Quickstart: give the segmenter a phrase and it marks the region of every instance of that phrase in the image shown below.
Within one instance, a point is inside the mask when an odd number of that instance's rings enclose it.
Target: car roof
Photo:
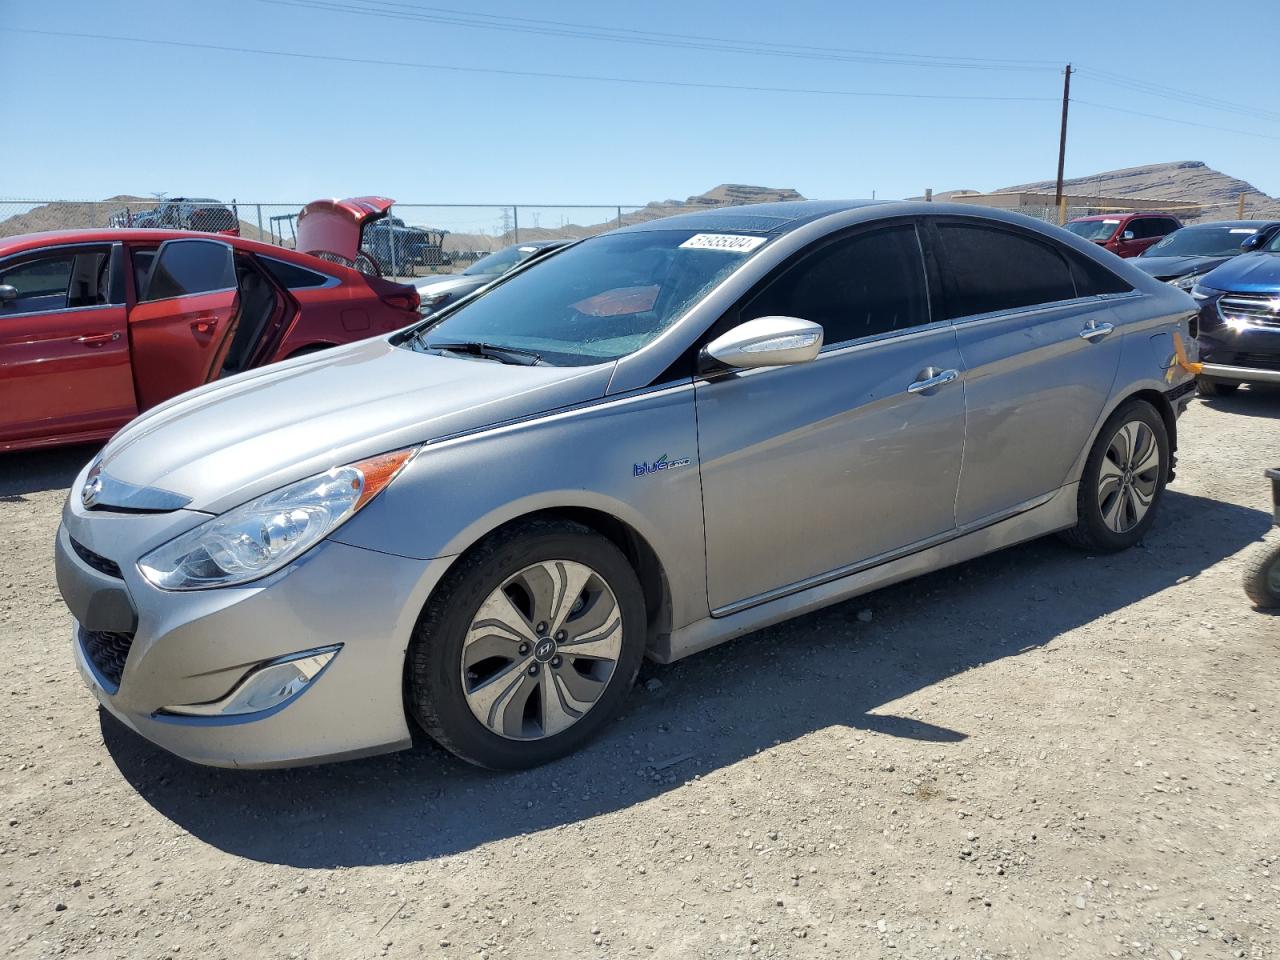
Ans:
[[[1148,210],[1150,211],[1137,211],[1110,213],[1106,214],[1087,215],[1071,218],[1070,222],[1095,221],[1113,220],[1117,221],[1145,216],[1156,216],[1177,219],[1176,213],[1165,211]]]
[[[684,229],[762,234],[768,236],[776,236],[787,233],[805,224],[836,213],[887,202],[872,200],[851,200],[831,201],[805,200],[801,201],[784,201],[707,209],[678,214],[621,228],[620,232],[642,232],[651,230]]]
[[[1280,221],[1274,220],[1258,219],[1254,220],[1229,220],[1215,221],[1186,225],[1183,230],[1191,230],[1205,228],[1255,228],[1260,230],[1270,226],[1278,225]]]

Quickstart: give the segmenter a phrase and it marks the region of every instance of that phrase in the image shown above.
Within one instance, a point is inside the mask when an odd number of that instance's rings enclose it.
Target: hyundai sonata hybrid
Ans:
[[[408,747],[415,723],[460,757],[491,768],[529,767],[578,748],[620,709],[644,655],[665,663],[804,612],[1022,541],[1057,532],[1091,552],[1128,548],[1148,532],[1174,464],[1177,419],[1194,387],[1193,300],[1070,233],[1015,214],[940,203],[801,202],[701,211],[620,229],[573,245],[406,330],[208,384],[145,413],[116,435],[75,481],[56,539],[57,582],[74,618],[73,655],[91,691],[116,718],[162,747],[202,764],[255,767],[318,762]]]

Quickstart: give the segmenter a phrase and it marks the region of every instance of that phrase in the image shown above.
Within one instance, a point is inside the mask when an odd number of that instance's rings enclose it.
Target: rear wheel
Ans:
[[[1196,382],[1197,391],[1200,395],[1209,397],[1230,395],[1239,390],[1241,384],[1233,382],[1214,381],[1200,376]]]
[[[532,521],[496,534],[463,558],[436,591],[420,618],[409,651],[409,707],[424,730],[451,752],[478,765],[498,769],[528,768],[567,754],[585,743],[617,712],[635,678],[643,654],[646,625],[643,597],[636,574],[617,546],[585,526],[568,522]]]
[[[1077,525],[1064,533],[1064,539],[1083,549],[1100,552],[1112,552],[1126,549],[1141,540],[1152,523],[1168,477],[1169,451],[1167,430],[1159,413],[1146,401],[1134,399],[1123,404],[1108,419],[1099,433],[1084,467],[1078,490]]]
[[[1280,539],[1273,537],[1256,547],[1246,561],[1244,576],[1244,590],[1251,602],[1257,607],[1263,609],[1280,608]]]

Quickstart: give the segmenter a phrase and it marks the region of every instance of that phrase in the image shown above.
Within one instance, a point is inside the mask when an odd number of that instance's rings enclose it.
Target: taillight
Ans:
[[[381,295],[381,301],[393,308],[416,313],[420,305],[420,298],[417,289],[411,287],[391,293]]]

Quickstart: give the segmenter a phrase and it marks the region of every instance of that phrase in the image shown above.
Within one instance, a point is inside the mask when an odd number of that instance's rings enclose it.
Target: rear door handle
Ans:
[[[199,318],[192,322],[191,326],[194,331],[203,335],[210,335],[215,331],[218,324],[218,318],[215,316],[208,316]]]
[[[1093,342],[1101,339],[1113,332],[1114,328],[1113,324],[1107,322],[1099,323],[1090,322],[1079,334],[1080,338]]]
[[[954,369],[947,369],[912,382],[907,388],[907,393],[921,393],[951,383],[959,377],[959,372]],[[926,369],[923,373],[929,373]]]
[[[102,333],[85,335],[77,338],[77,342],[88,347],[99,347],[111,342],[117,341],[120,336],[119,332],[113,332],[111,333]]]

